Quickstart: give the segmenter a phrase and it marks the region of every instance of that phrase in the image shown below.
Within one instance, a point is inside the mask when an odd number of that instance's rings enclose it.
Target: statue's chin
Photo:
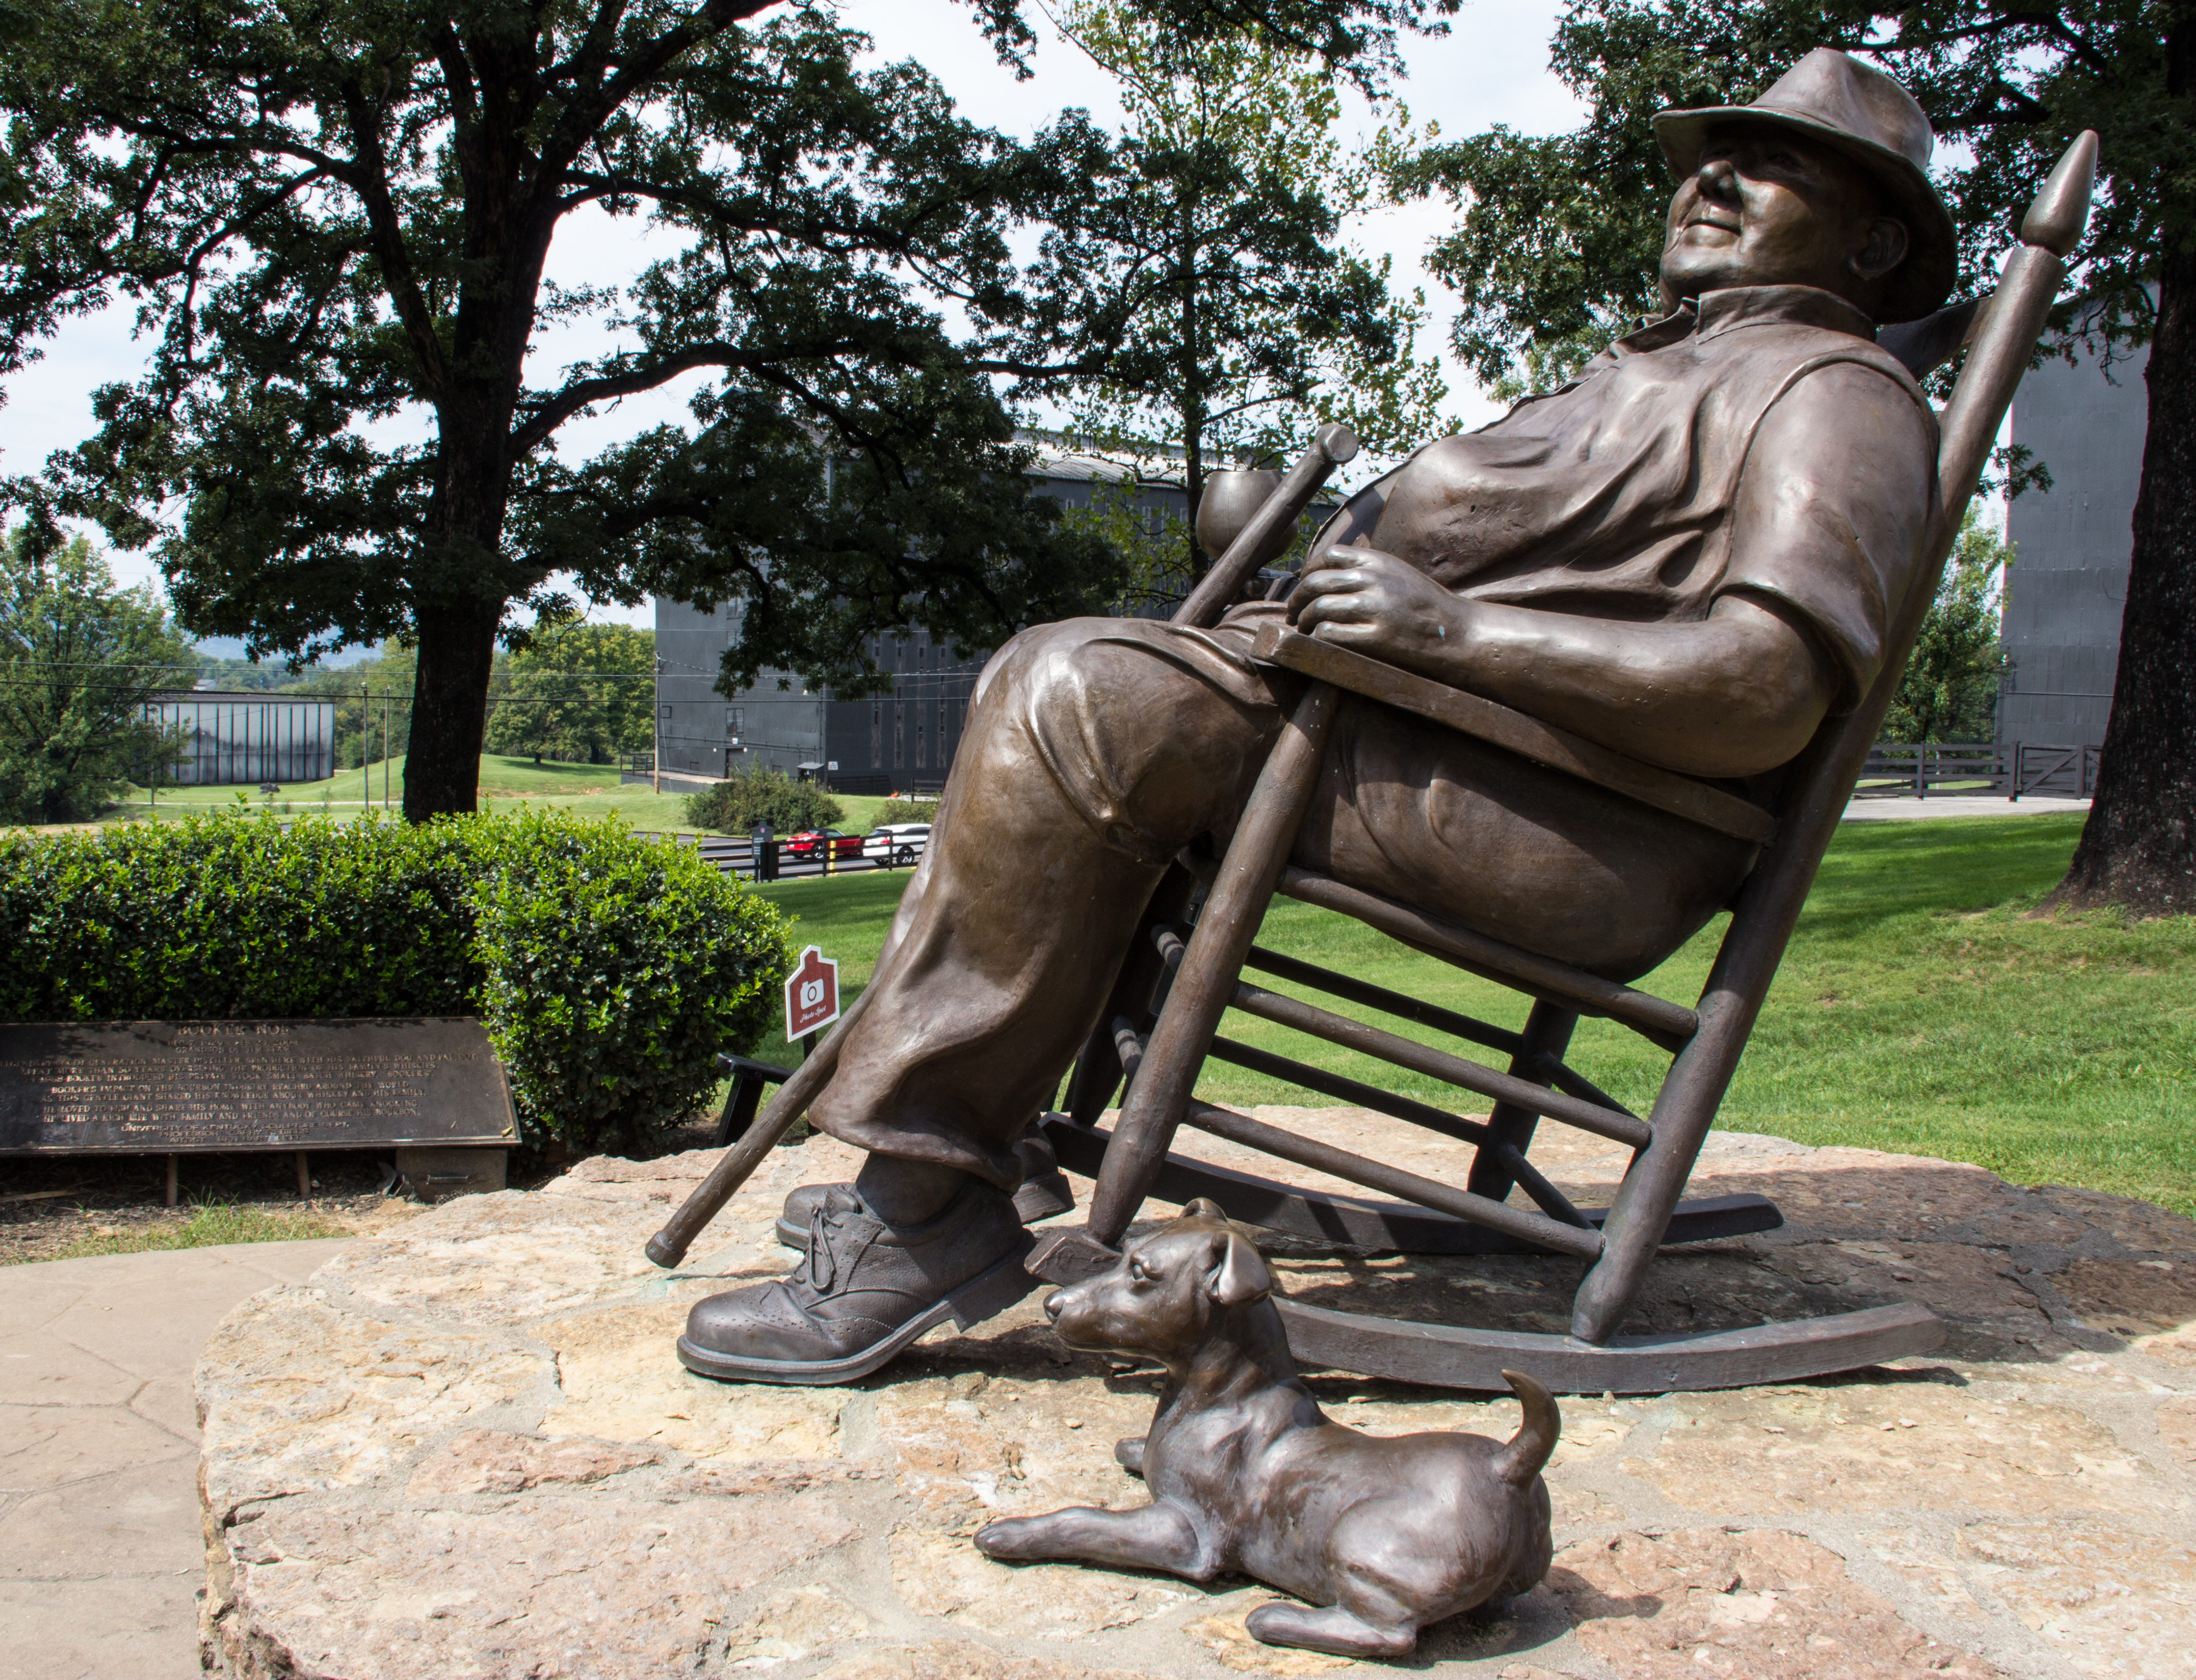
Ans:
[[[1673,309],[1679,301],[1697,301],[1703,294],[1731,287],[1769,283],[1738,270],[1735,265],[1691,263],[1673,268],[1666,266],[1661,277],[1661,291]]]
[[[1794,265],[1762,260],[1775,254],[1755,247],[1742,251],[1736,234],[1721,228],[1690,228],[1667,248],[1659,272],[1665,298],[1696,301],[1706,293],[1732,288],[1821,282],[1787,271]]]

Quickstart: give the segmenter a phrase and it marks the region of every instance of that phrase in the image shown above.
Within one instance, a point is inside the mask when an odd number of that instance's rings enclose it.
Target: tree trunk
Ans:
[[[2185,234],[2170,243],[2159,274],[2158,311],[2147,365],[2148,419],[2114,693],[2093,806],[2069,870],[2052,901],[2077,908],[2116,905],[2141,915],[2196,913],[2196,239]]]
[[[524,586],[501,554],[512,476],[509,430],[519,384],[517,357],[507,356],[505,378],[484,382],[438,406],[437,477],[425,517],[425,576],[448,581],[413,586],[413,615],[419,653],[402,803],[405,817],[413,823],[475,811],[496,638],[510,595]]]
[[[414,615],[419,643],[413,713],[404,776],[403,812],[408,821],[419,823],[439,815],[471,812],[477,809],[478,773],[495,642],[505,602],[462,598],[422,603]]]

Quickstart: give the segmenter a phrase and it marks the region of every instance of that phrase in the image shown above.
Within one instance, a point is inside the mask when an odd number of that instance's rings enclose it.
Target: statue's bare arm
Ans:
[[[1695,775],[1737,777],[1785,764],[1807,742],[1847,679],[1799,611],[1771,592],[1726,592],[1702,621],[1621,621],[1473,600],[1451,592],[1396,555],[1369,546],[1331,549],[1301,583],[1290,604],[1299,627],[1334,643],[1501,701],[1638,759]],[[1931,483],[1928,430],[1909,400],[1879,373],[1836,367],[1813,376],[1763,421],[1733,512],[1733,555],[1789,550],[1802,564],[1818,550],[1823,564],[1864,568],[1903,580],[1917,546]]]

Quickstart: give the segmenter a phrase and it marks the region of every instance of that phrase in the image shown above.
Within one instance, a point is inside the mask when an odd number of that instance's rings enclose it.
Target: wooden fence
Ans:
[[[2014,742],[2002,743],[1881,743],[1873,748],[1853,790],[1855,798],[2000,794],[2014,802],[2025,794],[2085,798],[2094,794],[2100,753],[2097,747]]]

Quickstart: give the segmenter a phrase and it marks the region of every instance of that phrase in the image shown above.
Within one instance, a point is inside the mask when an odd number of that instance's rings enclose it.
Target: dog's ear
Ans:
[[[1206,1198],[1198,1198],[1185,1204],[1181,1216],[1186,1218],[1199,1218],[1224,1221],[1228,1217],[1224,1210],[1214,1201]]]
[[[1223,1306],[1239,1305],[1269,1295],[1272,1286],[1271,1278],[1261,1253],[1247,1238],[1231,1228],[1227,1232],[1207,1288],[1213,1300]]]

